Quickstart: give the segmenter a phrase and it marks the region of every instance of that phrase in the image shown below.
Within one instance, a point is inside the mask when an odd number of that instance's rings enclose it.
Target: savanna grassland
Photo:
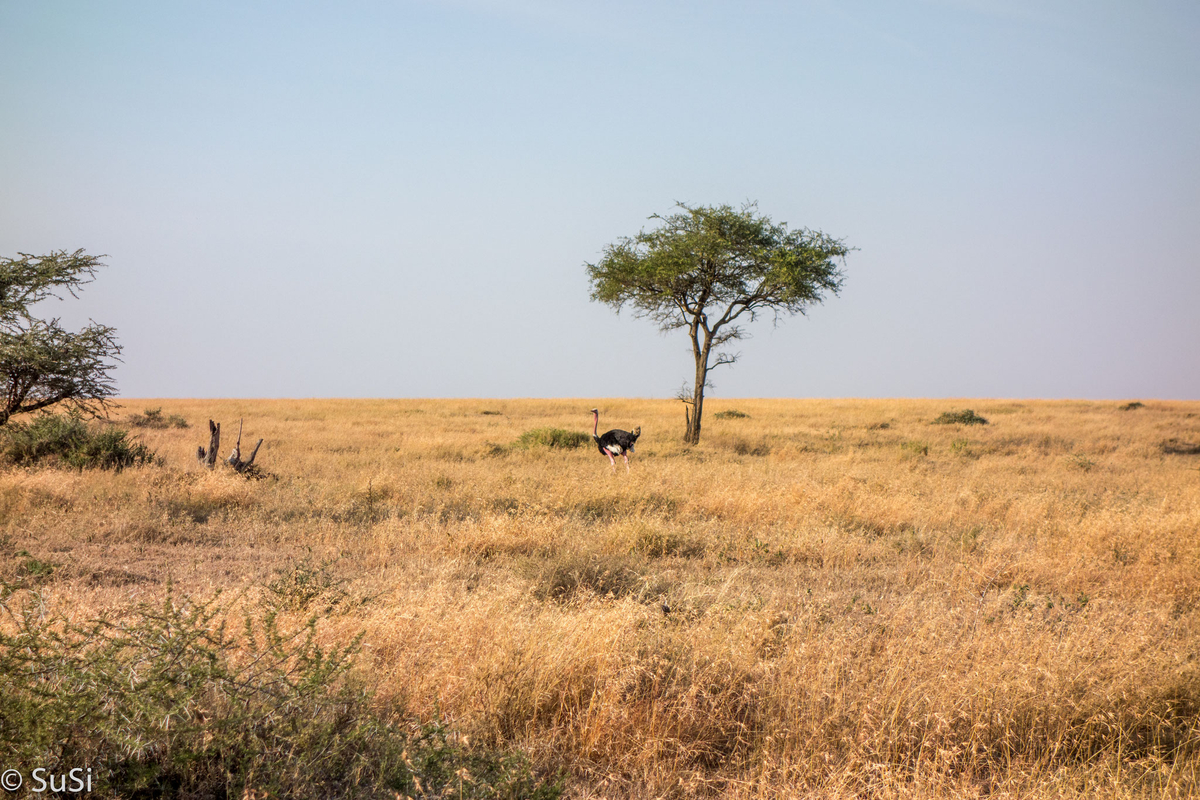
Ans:
[[[354,401],[127,400],[115,420],[152,406],[186,419],[190,428],[136,429],[164,463],[116,472],[12,467],[0,473],[0,578],[34,588],[45,605],[82,620],[166,595],[209,597],[217,588],[246,605],[274,593],[298,620],[315,614],[319,639],[332,645],[365,635],[354,668],[380,713],[415,722],[441,720],[470,746],[522,750],[543,776],[562,770],[569,797],[1191,797],[1200,795],[1200,453],[1200,402],[1151,402],[1127,411],[1114,402],[855,400],[710,400],[701,445],[683,446],[684,412],[677,401],[600,400],[600,427],[643,428],[631,472],[611,468],[594,448],[513,447],[527,430],[550,427],[590,433],[592,400]],[[256,461],[269,475],[257,481],[195,462],[210,417],[223,423],[224,457],[243,417],[246,441],[267,440]],[[991,423],[931,425],[940,413],[969,407]]]

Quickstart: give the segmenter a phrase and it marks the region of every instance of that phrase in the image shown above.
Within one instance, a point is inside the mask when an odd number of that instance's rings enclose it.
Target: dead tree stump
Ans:
[[[264,440],[260,437],[248,459],[242,461],[241,456],[241,450],[242,420],[240,420],[238,438],[227,462],[236,472],[243,474],[250,474],[254,473],[253,463]],[[220,424],[209,419],[210,441],[207,451],[203,446],[198,447],[197,454],[198,461],[206,467],[210,469],[214,468],[218,457],[220,438]]]
[[[218,455],[220,439],[220,424],[209,419],[210,437],[210,443],[207,452],[203,446],[198,447],[197,456],[198,461],[206,467],[212,469],[215,465]]]
[[[252,466],[258,451],[264,440],[260,438],[254,448],[248,460],[242,462],[240,448],[242,429],[242,420],[239,420],[239,432],[236,444],[228,459],[229,465],[236,471],[240,473],[246,473]]]

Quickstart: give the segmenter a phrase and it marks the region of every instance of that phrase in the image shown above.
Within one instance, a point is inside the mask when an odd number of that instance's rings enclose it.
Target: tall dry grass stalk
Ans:
[[[333,643],[366,631],[364,673],[385,709],[420,719],[444,718],[473,742],[523,748],[544,770],[566,768],[576,797],[1188,797],[1200,792],[1200,459],[1163,443],[1200,443],[1200,403],[1152,402],[1131,412],[1100,402],[845,400],[713,400],[709,413],[735,408],[749,416],[709,420],[699,448],[682,446],[682,409],[667,401],[601,400],[602,425],[644,429],[630,473],[614,472],[596,451],[506,448],[533,427],[589,428],[591,400],[249,401],[126,401],[127,413],[152,405],[187,418],[192,427],[141,433],[167,464],[112,473],[10,470],[0,474],[0,526],[5,580],[40,584],[46,598],[81,617],[174,590],[201,593],[223,586],[297,593],[296,614],[321,613],[321,634]],[[257,460],[272,476],[258,482],[199,468],[193,456],[209,416],[267,440]],[[969,406],[989,425],[931,425],[940,413]]]

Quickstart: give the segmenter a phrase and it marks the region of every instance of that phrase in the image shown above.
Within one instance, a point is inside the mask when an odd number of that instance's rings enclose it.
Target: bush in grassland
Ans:
[[[142,443],[130,437],[127,431],[110,425],[90,425],[77,415],[58,415],[46,414],[29,423],[11,423],[0,429],[0,460],[23,466],[29,466],[41,463],[59,463],[79,469],[90,468],[121,470],[125,467],[153,463],[156,454]]]

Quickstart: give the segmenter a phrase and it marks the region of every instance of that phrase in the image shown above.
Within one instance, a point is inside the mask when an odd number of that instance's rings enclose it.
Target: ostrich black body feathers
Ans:
[[[594,421],[593,439],[602,455],[607,456],[615,470],[615,456],[623,456],[628,470],[628,455],[634,452],[636,442],[641,433],[640,425],[633,432],[617,429],[610,430],[602,435],[598,435],[598,409],[593,409]]]
[[[597,444],[602,454],[610,453],[614,455],[623,455],[627,452],[633,454],[637,438],[640,436],[640,427],[632,433],[618,429],[613,429],[600,436],[593,435],[594,440]]]

